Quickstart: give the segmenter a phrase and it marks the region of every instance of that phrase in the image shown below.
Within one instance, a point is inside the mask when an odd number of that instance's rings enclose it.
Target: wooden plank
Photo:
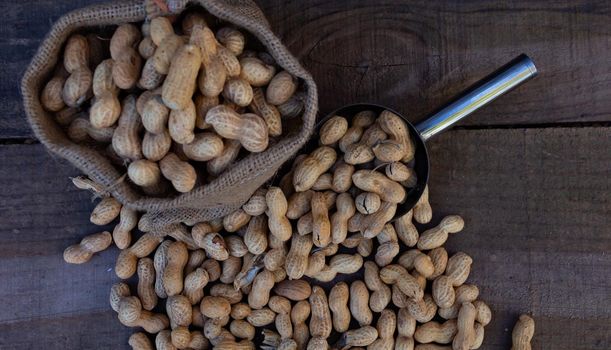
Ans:
[[[431,171],[431,199],[436,223],[444,215],[458,213],[466,219],[466,230],[450,237],[448,247],[449,252],[464,251],[473,257],[474,263],[470,280],[479,286],[481,298],[490,304],[494,313],[492,322],[486,329],[485,349],[508,349],[511,341],[511,330],[520,313],[531,313],[537,322],[533,349],[608,349],[611,345],[611,335],[607,326],[611,323],[611,301],[609,272],[611,268],[611,233],[609,229],[611,214],[611,156],[609,152],[611,128],[552,128],[550,129],[455,131],[444,134],[430,141]]]
[[[431,200],[435,214],[433,225],[444,215],[458,213],[466,219],[466,230],[450,237],[448,248],[450,252],[463,251],[474,257],[473,271],[469,280],[479,286],[482,299],[489,303],[494,313],[492,322],[486,329],[485,349],[500,350],[509,348],[511,330],[518,314],[524,312],[532,313],[537,321],[534,349],[607,349],[611,347],[611,336],[608,331],[611,318],[608,272],[611,268],[611,236],[608,229],[611,210],[611,155],[607,151],[611,145],[611,128],[551,128],[546,129],[490,130],[459,130],[446,133],[429,142],[432,163]],[[50,156],[41,145],[5,145],[0,148],[0,183],[7,184],[0,189],[0,284],[0,298],[6,301],[0,320],[0,348],[33,348],[45,344],[47,349],[88,348],[127,349],[127,338],[131,331],[121,326],[109,308],[107,300],[110,285],[117,280],[113,268],[117,252],[114,248],[97,256],[89,263],[81,266],[67,265],[61,259],[62,250],[86,234],[98,229],[87,222],[92,205],[88,194],[72,189],[68,177],[77,174],[69,165]]]
[[[318,0],[298,1],[258,0],[275,31],[315,77],[320,91],[320,111],[325,114],[345,104],[368,101],[388,105],[417,120],[447,101],[451,97],[521,52],[531,54],[542,74],[539,78],[466,121],[463,125],[520,124],[607,121],[611,106],[609,98],[611,73],[609,68],[611,24],[607,18],[611,5],[604,1],[496,1],[471,1],[458,3],[454,1],[326,1]],[[105,0],[76,0],[41,1],[26,0],[0,3],[5,25],[0,26],[0,72],[4,78],[0,82],[0,138],[20,138],[33,136],[24,117],[18,90],[18,83],[31,57],[53,21],[66,11]]]
[[[101,348],[112,349],[124,346],[131,331],[121,326],[116,318],[116,314],[109,308],[108,298],[110,286],[119,279],[114,274],[114,263],[118,254],[114,248],[96,256],[86,265],[69,265],[63,261],[62,252],[65,247],[79,241],[84,235],[100,231],[99,227],[89,223],[89,215],[93,205],[90,195],[73,187],[68,177],[79,174],[71,165],[50,156],[41,145],[5,145],[0,148],[0,181],[3,185],[0,190],[0,234],[3,238],[0,249],[0,298],[5,301],[0,318],[0,349],[26,349],[39,348],[43,345],[49,349],[85,349]]]
[[[323,115],[346,104],[361,102],[374,102],[394,108],[415,120],[419,120],[473,83],[520,53],[530,54],[540,71],[540,76],[469,119],[462,125],[483,125],[607,121],[611,105],[608,98],[611,75],[609,67],[611,25],[607,19],[611,3],[604,1],[460,1],[323,1],[261,1],[272,26],[293,53],[309,68],[319,87],[321,111]]]

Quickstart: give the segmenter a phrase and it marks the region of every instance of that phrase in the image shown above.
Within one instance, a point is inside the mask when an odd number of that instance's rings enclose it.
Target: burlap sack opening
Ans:
[[[122,181],[123,173],[116,169],[107,158],[95,150],[72,142],[66,135],[50,114],[43,109],[39,98],[41,90],[56,64],[64,43],[70,34],[85,27],[104,26],[143,21],[148,16],[155,15],[156,8],[152,0],[131,0],[91,6],[68,13],[56,22],[38,49],[23,77],[21,88],[26,115],[35,135],[49,150],[70,162],[93,180],[108,188],[113,196],[125,205],[134,209],[147,212],[142,225],[149,230],[163,230],[166,226],[182,222],[192,223],[209,220],[223,216],[237,209],[289,159],[304,145],[313,131],[318,106],[316,85],[310,75],[272,32],[261,10],[251,0],[169,0],[165,2],[168,8],[164,15],[179,14],[189,5],[200,5],[214,16],[243,28],[248,31],[260,41],[281,67],[303,81],[307,94],[304,104],[303,125],[297,134],[283,136],[280,141],[262,153],[252,154],[241,160],[213,181],[195,188],[190,192],[170,198],[155,198],[142,195],[127,181]]]

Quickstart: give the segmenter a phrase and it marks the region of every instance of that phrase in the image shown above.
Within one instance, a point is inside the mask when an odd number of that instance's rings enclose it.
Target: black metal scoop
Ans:
[[[485,78],[475,84],[444,107],[437,111],[415,126],[407,119],[399,113],[390,108],[376,104],[366,103],[353,104],[345,106],[334,111],[321,120],[316,127],[316,132],[330,118],[336,115],[344,117],[350,122],[353,116],[360,111],[369,110],[373,111],[377,114],[385,110],[389,110],[402,118],[406,123],[410,131],[412,141],[416,147],[414,169],[417,176],[417,184],[409,190],[405,200],[398,205],[394,219],[398,218],[406,214],[418,201],[424,192],[429,176],[429,160],[425,141],[446,129],[468,115],[537,75],[537,70],[532,60],[527,56],[522,54]],[[308,144],[305,148],[309,150],[315,148],[317,144]],[[317,136],[312,138],[317,141]]]

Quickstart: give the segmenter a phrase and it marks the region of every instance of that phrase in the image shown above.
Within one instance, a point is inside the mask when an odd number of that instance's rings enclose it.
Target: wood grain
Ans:
[[[464,251],[475,258],[470,280],[480,286],[481,296],[493,309],[493,321],[486,329],[485,349],[509,349],[511,329],[520,312],[532,313],[537,322],[534,349],[608,349],[611,345],[608,328],[611,318],[608,272],[611,268],[611,236],[608,229],[611,210],[611,153],[598,151],[611,148],[611,128],[550,128],[545,129],[487,130],[458,130],[443,134],[429,143],[432,162],[431,199],[435,215],[432,225],[444,215],[458,213],[466,219],[466,230],[449,237],[449,252]],[[20,349],[48,343],[48,349],[82,348],[127,349],[127,338],[131,332],[119,324],[108,305],[107,296],[110,285],[116,280],[113,269],[116,247],[94,257],[90,263],[78,266],[65,264],[60,256],[64,247],[77,241],[85,234],[98,230],[87,221],[92,205],[88,193],[73,190],[68,177],[77,174],[68,164],[50,157],[41,145],[4,145],[0,149],[0,183],[11,185],[0,188],[0,235],[0,297],[7,301],[0,319],[0,348]],[[33,337],[24,336],[23,328],[27,326]]]
[[[493,321],[486,329],[485,349],[509,349],[511,330],[520,313],[531,313],[537,322],[533,349],[608,349],[611,345],[611,334],[607,331],[611,320],[610,302],[611,236],[608,228],[611,215],[611,153],[602,150],[609,149],[611,128],[550,128],[550,129],[458,131],[450,132],[430,141],[431,171],[431,200],[436,223],[445,214],[460,214],[465,218],[466,227],[463,232],[451,235],[447,247],[450,252],[464,251],[475,259],[470,280],[479,286],[482,299],[489,303],[493,311]]]
[[[320,110],[323,115],[346,104],[357,102],[376,102],[396,109],[415,120],[419,120],[473,83],[522,52],[530,54],[541,72],[538,78],[471,117],[462,125],[498,125],[609,121],[611,107],[610,92],[611,24],[608,20],[611,4],[605,1],[476,1],[386,1],[258,0],[275,31],[315,77],[320,91]],[[69,10],[105,0],[71,0],[41,1],[25,0],[0,4],[6,25],[0,26],[0,124],[0,138],[17,138],[32,137],[21,106],[18,84],[29,61],[53,21]]]

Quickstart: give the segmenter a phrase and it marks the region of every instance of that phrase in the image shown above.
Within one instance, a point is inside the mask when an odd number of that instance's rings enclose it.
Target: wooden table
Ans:
[[[536,318],[535,349],[611,349],[611,102],[611,3],[604,1],[366,1],[259,1],[274,30],[315,77],[319,87],[321,115],[350,102],[369,101],[391,106],[416,121],[468,85],[520,53],[528,53],[538,65],[540,76],[429,143],[432,162],[431,197],[436,221],[445,214],[458,213],[466,219],[466,229],[449,239],[449,251],[464,251],[475,258],[470,280],[480,286],[480,295],[494,310],[493,322],[487,327],[483,349],[509,349],[511,329],[519,313],[528,312]],[[34,139],[23,114],[17,85],[27,64],[51,23],[63,13],[96,0],[21,1],[0,3],[3,19],[0,28],[0,184],[0,297],[4,302],[0,319],[0,349],[125,349],[131,331],[121,326],[107,303],[110,284],[118,280],[113,270],[117,249],[106,251],[84,266],[66,265],[61,251],[84,235],[99,230],[87,221],[93,204],[88,193],[73,189],[69,177],[79,173],[64,161],[51,155]]]

